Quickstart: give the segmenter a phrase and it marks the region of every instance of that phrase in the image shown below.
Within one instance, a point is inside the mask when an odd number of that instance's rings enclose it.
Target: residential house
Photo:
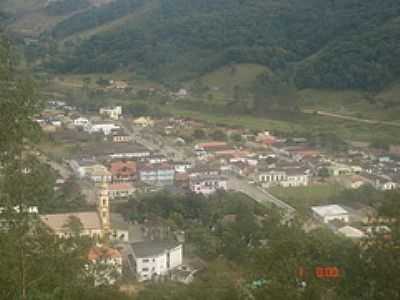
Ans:
[[[134,194],[136,190],[134,186],[132,184],[128,183],[114,183],[109,185],[109,196],[111,200],[119,198],[126,198]]]
[[[95,160],[91,159],[83,159],[81,160],[72,160],[68,162],[70,166],[76,175],[80,178],[88,178],[95,182],[104,182],[102,181],[111,182],[112,180],[112,175],[104,165],[98,164]]]
[[[210,142],[206,143],[196,144],[195,149],[196,151],[213,152],[229,150],[233,149],[225,142]]]
[[[144,127],[150,127],[154,126],[154,122],[155,123],[150,117],[143,117],[143,116],[134,120],[133,123],[134,125]]]
[[[109,183],[112,182],[112,174],[105,166],[101,165],[94,165],[88,171],[88,175],[91,180],[96,183],[105,182]]]
[[[375,189],[384,191],[393,190],[394,190],[398,188],[398,184],[394,181],[388,176],[384,175],[379,176],[377,175],[367,174],[363,174],[364,177],[368,179],[369,182]]]
[[[114,130],[120,129],[120,127],[111,122],[92,122],[94,123],[89,123],[84,126],[84,130],[90,133],[90,134],[97,133],[102,133],[106,136],[110,135]]]
[[[190,178],[190,190],[195,193],[199,194],[208,195],[212,194],[220,190],[227,190],[227,179],[221,176],[215,176],[209,175],[207,176],[199,176]]]
[[[159,278],[157,277],[168,275],[173,270],[182,265],[183,251],[183,245],[178,243],[167,241],[147,241],[143,242],[131,243],[131,251],[128,255],[128,259],[129,265],[136,274],[138,281],[144,281]]]
[[[74,126],[77,127],[84,127],[90,123],[90,121],[86,118],[83,117],[79,117],[73,120],[73,122]]]
[[[116,161],[111,163],[110,167],[110,171],[112,175],[112,181],[115,182],[131,182],[136,180],[137,174],[137,165],[135,161],[125,161],[121,160],[123,161]]]
[[[350,166],[342,164],[334,163],[326,168],[328,169],[330,175],[333,176],[349,175],[353,174],[353,170]]]
[[[361,239],[366,237],[366,234],[362,231],[354,227],[347,225],[337,230],[337,233],[342,235],[348,238],[356,240]]]
[[[140,166],[139,171],[139,177],[141,181],[147,184],[159,186],[170,186],[174,184],[175,170],[173,166],[167,163],[162,163],[160,164],[147,164]]]
[[[97,286],[111,285],[115,284],[118,279],[122,277],[122,256],[120,252],[116,249],[104,246],[94,246],[89,250],[88,257],[89,262],[88,269],[89,273],[94,277],[94,285]]]
[[[264,132],[258,133],[255,139],[256,141],[257,142],[265,145],[269,145],[269,146],[277,143],[278,141],[278,139],[274,136],[269,133],[271,132],[265,131]]]
[[[349,212],[340,206],[334,204],[334,205],[312,206],[311,209],[315,218],[320,221],[324,223],[328,223],[335,220],[347,223],[349,222]]]
[[[161,154],[152,154],[151,156],[147,158],[148,163],[153,164],[157,164],[166,163],[168,160],[166,156]]]
[[[115,143],[128,143],[132,141],[132,137],[128,134],[126,134],[123,130],[120,129],[112,131],[112,141]]]
[[[291,187],[308,186],[310,182],[310,175],[307,169],[300,167],[295,167],[291,168],[283,168],[279,169],[275,168],[268,169],[264,171],[259,172],[258,177],[259,182],[265,187],[278,186],[287,187]]]
[[[182,161],[180,162],[173,162],[173,163],[175,170],[176,173],[185,173],[192,168],[192,164],[189,162]]]
[[[99,113],[99,114],[104,116],[108,116],[110,119],[117,120],[121,117],[122,113],[122,107],[120,106],[116,106],[114,107],[100,108]]]
[[[220,174],[220,170],[218,167],[206,165],[204,164],[199,164],[195,166],[188,170],[189,174],[190,177],[205,176],[216,176]]]

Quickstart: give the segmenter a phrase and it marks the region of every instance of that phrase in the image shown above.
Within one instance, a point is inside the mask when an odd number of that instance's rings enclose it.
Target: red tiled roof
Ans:
[[[110,170],[113,175],[128,176],[134,175],[136,173],[137,169],[137,167],[136,162],[132,161],[118,161],[111,163],[111,165]]]
[[[130,184],[126,183],[113,183],[115,184],[110,184],[108,189],[113,191],[122,190],[128,190],[133,188],[134,187]]]

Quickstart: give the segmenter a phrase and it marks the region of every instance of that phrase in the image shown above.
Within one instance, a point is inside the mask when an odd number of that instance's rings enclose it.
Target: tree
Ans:
[[[231,140],[237,143],[240,143],[242,140],[242,136],[238,133],[233,133],[230,138],[231,138]]]
[[[77,296],[91,286],[86,275],[87,251],[92,241],[76,236],[63,239],[57,238],[44,224],[39,216],[29,210],[33,206],[44,207],[51,196],[49,190],[54,190],[51,181],[44,180],[48,173],[46,166],[42,166],[33,155],[34,143],[40,135],[39,128],[33,120],[35,114],[39,112],[41,107],[36,94],[33,82],[16,73],[11,55],[11,47],[4,42],[0,42],[0,129],[0,194],[0,245],[0,299],[41,300],[45,299],[60,300],[84,299]]]
[[[197,140],[200,140],[205,138],[206,136],[205,132],[204,131],[204,130],[198,128],[194,130],[193,134],[193,138]]]
[[[227,138],[225,133],[221,130],[216,130],[210,134],[210,137],[214,139],[214,140],[221,141],[225,141],[226,139]]]
[[[325,179],[326,178],[330,176],[328,168],[325,167],[321,168],[318,172],[318,176],[319,176]]]

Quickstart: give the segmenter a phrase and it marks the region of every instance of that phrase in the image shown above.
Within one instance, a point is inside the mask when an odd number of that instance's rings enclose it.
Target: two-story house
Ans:
[[[270,169],[263,171],[259,172],[258,177],[259,182],[265,187],[278,186],[287,187],[291,187],[308,186],[310,182],[310,176],[305,168],[288,168],[286,169]]]
[[[213,175],[204,176],[200,176],[192,177],[190,179],[190,190],[195,193],[199,194],[208,195],[212,194],[220,190],[227,190],[227,181],[225,177]]]
[[[145,164],[139,167],[139,177],[141,181],[145,183],[150,185],[163,186],[171,186],[174,184],[175,176],[175,171],[174,167],[167,163],[163,163],[159,164]]]
[[[129,161],[119,160],[121,161],[116,161],[111,163],[110,166],[110,171],[112,175],[112,178],[113,182],[131,182],[135,180],[136,180],[137,172],[137,166],[135,161]]]
[[[155,279],[161,276],[167,275],[173,270],[182,265],[183,245],[172,241],[146,241],[144,242],[139,242],[130,244],[131,250],[128,256],[128,262],[130,267],[136,274],[138,281],[142,281]]]

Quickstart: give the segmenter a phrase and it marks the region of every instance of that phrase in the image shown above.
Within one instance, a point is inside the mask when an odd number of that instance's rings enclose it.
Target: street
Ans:
[[[265,190],[255,185],[249,183],[244,179],[239,179],[234,177],[230,177],[228,183],[228,189],[245,194],[259,203],[268,206],[273,205],[281,209],[285,214],[285,220],[289,220],[292,219],[295,213],[295,209],[284,202],[278,199],[269,193]]]

